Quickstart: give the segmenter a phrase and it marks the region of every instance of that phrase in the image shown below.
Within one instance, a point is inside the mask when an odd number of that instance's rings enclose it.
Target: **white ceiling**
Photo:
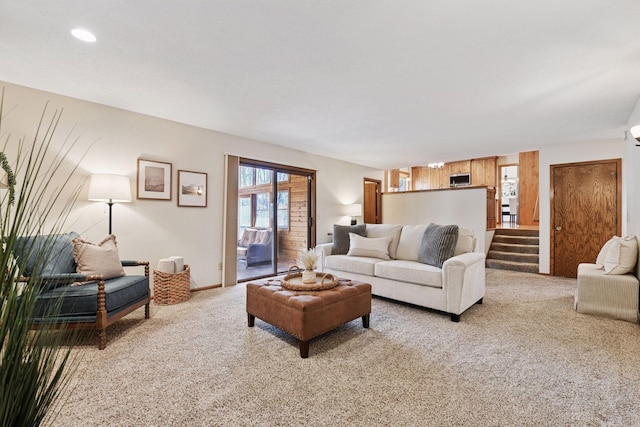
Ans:
[[[621,140],[632,109],[640,94],[640,0],[543,0],[529,1],[497,0],[228,0],[224,1],[114,0],[10,0],[0,2],[0,80],[52,92],[383,169],[527,151],[551,144]],[[74,39],[68,31],[75,26],[93,30],[99,41],[90,45]]]

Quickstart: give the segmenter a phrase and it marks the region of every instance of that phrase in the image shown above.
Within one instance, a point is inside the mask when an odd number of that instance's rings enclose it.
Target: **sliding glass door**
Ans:
[[[284,273],[294,264],[299,253],[315,245],[314,204],[314,184],[315,172],[286,166],[239,158],[237,198],[237,281],[244,281]]]

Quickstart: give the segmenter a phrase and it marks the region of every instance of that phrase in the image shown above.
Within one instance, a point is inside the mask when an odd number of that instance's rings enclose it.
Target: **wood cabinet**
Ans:
[[[481,186],[496,187],[497,183],[496,174],[497,176],[497,157],[490,157],[471,160],[471,175],[472,185],[477,186]]]
[[[461,161],[446,163],[442,169],[443,175],[447,178],[445,187],[447,187],[449,182],[448,179],[449,175],[454,174],[471,173],[471,160],[464,160],[466,161]]]
[[[412,183],[412,190],[423,190],[449,188],[449,176],[453,174],[471,173],[471,185],[478,186],[496,187],[497,175],[497,156],[484,158],[447,163],[441,168],[432,168],[425,166],[411,167]]]
[[[399,188],[400,186],[400,173],[399,169],[394,169],[390,171],[389,187],[392,188]]]

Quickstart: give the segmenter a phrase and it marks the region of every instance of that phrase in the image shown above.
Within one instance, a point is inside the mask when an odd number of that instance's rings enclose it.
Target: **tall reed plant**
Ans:
[[[8,188],[0,191],[0,232],[2,240],[0,261],[0,426],[38,426],[54,419],[78,361],[72,349],[74,340],[67,334],[58,332],[56,324],[52,320],[35,323],[36,316],[54,319],[60,310],[59,302],[47,306],[45,311],[39,306],[37,298],[44,288],[38,277],[49,260],[53,240],[49,237],[62,232],[84,182],[77,172],[77,165],[68,165],[69,154],[77,144],[68,137],[59,144],[52,143],[62,114],[61,110],[50,112],[47,105],[35,126],[35,136],[27,142],[26,137],[15,138],[3,129],[4,87],[0,99],[0,137],[3,145],[0,163]],[[43,246],[34,249],[30,256],[36,258],[32,274],[26,280],[21,276],[28,257],[14,257],[14,250],[19,236],[42,236]]]

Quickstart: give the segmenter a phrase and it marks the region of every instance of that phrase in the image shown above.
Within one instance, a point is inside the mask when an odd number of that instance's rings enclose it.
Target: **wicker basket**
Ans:
[[[159,305],[171,305],[186,301],[190,298],[190,267],[186,264],[183,271],[178,273],[168,273],[157,270],[153,270],[154,294],[154,302]]]

